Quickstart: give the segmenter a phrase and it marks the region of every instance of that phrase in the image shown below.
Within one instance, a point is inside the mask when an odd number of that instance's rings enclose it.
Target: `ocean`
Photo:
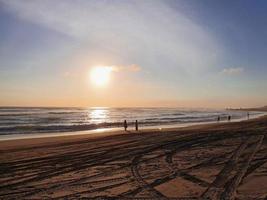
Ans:
[[[0,107],[0,135],[25,134],[30,134],[63,132],[67,132],[87,130],[93,130],[101,128],[111,128],[122,127],[124,120],[127,120],[130,130],[134,125],[135,120],[138,120],[140,129],[151,127],[158,127],[179,126],[194,123],[205,123],[217,121],[217,117],[220,116],[222,121],[227,120],[227,116],[231,115],[232,119],[235,120],[245,119],[247,116],[247,112],[243,111],[224,110],[202,109],[170,108],[107,108],[103,107],[95,108],[47,108],[31,107],[33,108],[25,107]],[[250,112],[250,117],[255,117],[262,114],[262,112]]]

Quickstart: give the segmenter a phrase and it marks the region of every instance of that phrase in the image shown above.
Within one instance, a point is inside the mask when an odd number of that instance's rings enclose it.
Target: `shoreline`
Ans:
[[[39,135],[35,135],[35,137],[29,137],[32,135],[25,135],[25,137],[20,138],[16,138],[1,140],[0,138],[0,151],[11,148],[18,148],[28,146],[32,146],[52,144],[66,143],[67,142],[89,140],[98,140],[102,138],[106,138],[114,136],[127,136],[147,134],[157,134],[163,132],[175,132],[184,131],[207,130],[211,128],[223,127],[233,124],[231,125],[253,121],[258,121],[263,118],[267,118],[267,112],[258,116],[252,117],[248,120],[244,118],[238,119],[234,119],[230,122],[225,121],[217,122],[213,122],[205,123],[207,122],[191,124],[184,124],[180,126],[166,127],[161,128],[153,127],[142,128],[138,132],[134,130],[129,129],[126,133],[122,128],[116,128],[116,130],[112,129],[113,130],[107,129],[101,129],[85,131],[70,132],[62,133],[56,133],[52,135],[50,133]]]
[[[38,133],[24,134],[22,134],[0,135],[0,144],[1,146],[1,142],[5,141],[20,140],[24,140],[48,138],[63,137],[77,136],[88,135],[114,135],[121,134],[125,133],[125,132],[122,127],[116,127],[114,128],[101,128],[90,130],[75,131],[59,132]],[[189,127],[216,124],[229,123],[227,120],[224,120],[219,122],[215,121],[203,122],[194,122],[179,124],[160,125],[150,126],[140,126],[139,129],[138,133],[142,133],[144,131],[160,131],[172,129],[177,129]],[[267,111],[263,113],[258,114],[254,115],[251,115],[249,120],[254,119],[256,119],[267,115]],[[247,117],[243,117],[243,118],[236,119],[232,119],[230,123],[232,122],[237,122],[248,121]],[[135,131],[133,127],[129,127],[128,131]]]

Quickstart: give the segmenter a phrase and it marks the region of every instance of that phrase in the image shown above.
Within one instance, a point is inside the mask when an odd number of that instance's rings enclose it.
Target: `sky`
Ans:
[[[128,107],[132,106],[167,107],[205,107],[218,108],[241,107],[253,107],[267,105],[267,95],[266,91],[267,81],[267,0],[224,0],[147,0],[143,1],[135,0],[60,0],[0,0],[0,106],[95,106]],[[104,66],[110,68],[109,81],[104,87],[100,87],[90,79],[90,72],[97,66]]]

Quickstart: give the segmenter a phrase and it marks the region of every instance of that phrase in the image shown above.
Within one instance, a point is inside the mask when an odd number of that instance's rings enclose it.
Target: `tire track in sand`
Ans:
[[[265,136],[251,136],[240,145],[236,150],[232,156],[228,161],[225,166],[217,176],[216,178],[207,190],[203,193],[202,198],[205,199],[210,199],[214,200],[218,199],[228,199],[226,193],[229,193],[229,198],[232,199],[234,195],[236,188],[239,184],[245,174],[254,155],[260,146],[264,137]],[[226,186],[227,183],[232,172],[238,167],[238,163],[245,150],[252,148],[252,149],[249,154],[249,156],[246,160],[239,172],[237,172],[235,176],[228,186]],[[250,143],[253,143],[252,147],[248,147]],[[231,185],[232,189],[231,190],[229,185]],[[257,142],[255,144],[255,137]]]

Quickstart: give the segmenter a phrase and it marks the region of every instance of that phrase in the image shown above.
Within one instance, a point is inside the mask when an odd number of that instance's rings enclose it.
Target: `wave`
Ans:
[[[238,111],[234,111],[202,109],[198,110],[194,109],[170,108],[21,108],[23,107],[17,108],[11,107],[6,108],[0,107],[0,134],[21,134],[47,132],[79,131],[84,130],[90,130],[100,128],[105,128],[122,127],[122,122],[126,119],[130,126],[134,126],[135,119],[139,121],[140,126],[154,126],[174,124],[181,124],[193,122],[208,122],[215,121],[219,115],[224,119],[230,114],[234,120],[246,116],[247,112]]]
[[[76,131],[91,130],[99,128],[105,128],[122,127],[123,124],[121,123],[100,123],[102,124],[98,124],[78,125],[57,125],[37,126],[34,125],[30,126],[26,125],[7,127],[0,127],[0,133],[1,135],[16,134],[23,133],[21,134],[33,133],[37,133],[48,132],[46,133],[53,132],[61,132]]]

